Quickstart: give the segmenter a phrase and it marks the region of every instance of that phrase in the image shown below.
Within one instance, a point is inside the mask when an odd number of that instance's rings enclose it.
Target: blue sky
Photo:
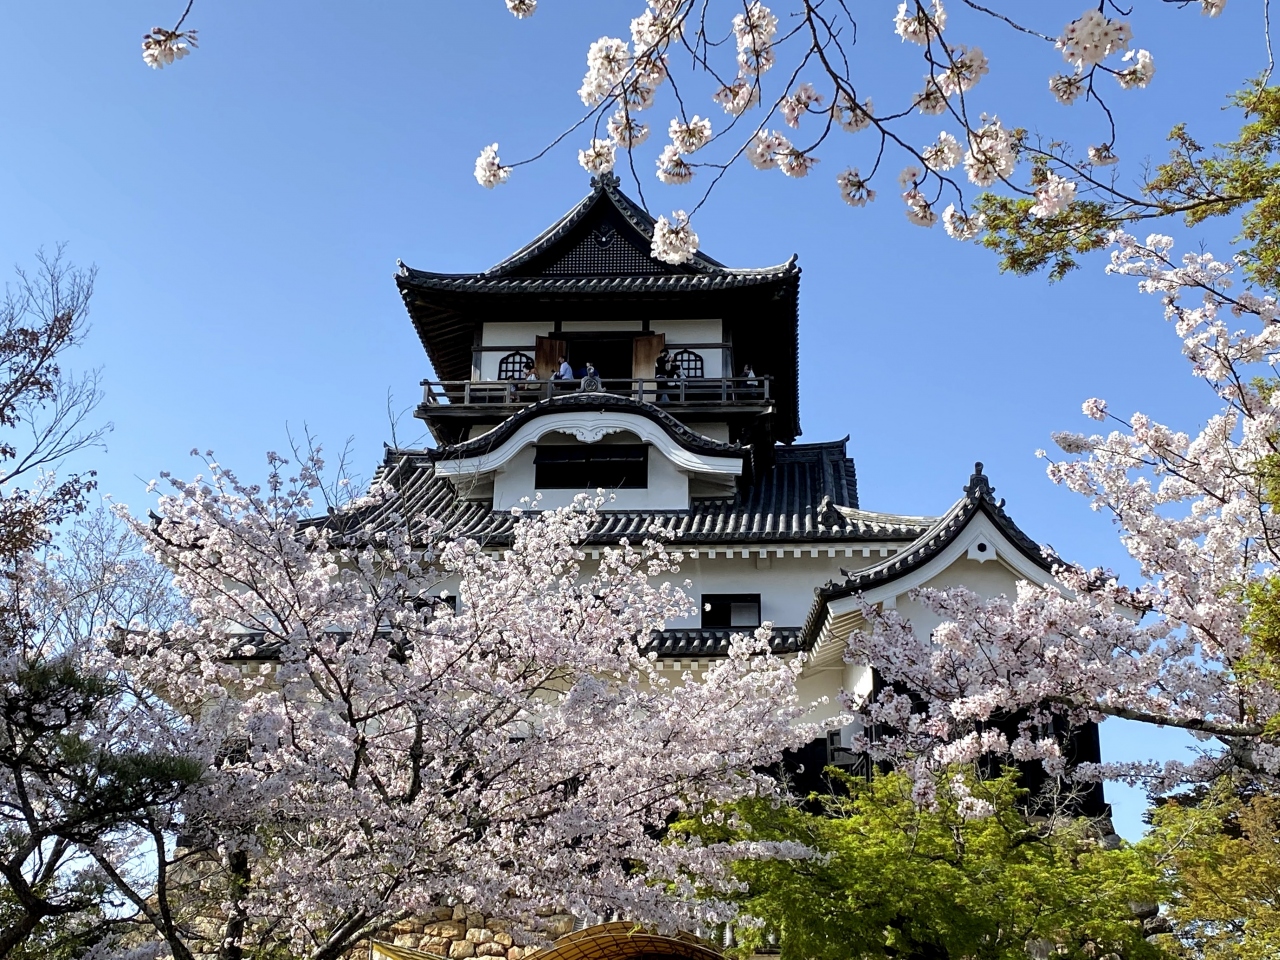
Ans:
[[[28,262],[35,247],[66,241],[73,260],[100,268],[91,337],[75,362],[104,369],[104,417],[116,424],[106,453],[94,458],[106,494],[145,510],[144,482],[161,472],[195,473],[188,451],[207,448],[248,476],[305,424],[335,451],[351,436],[356,468],[369,475],[388,437],[387,394],[407,408],[430,371],[391,281],[397,258],[424,270],[483,270],[527,241],[587,192],[587,177],[576,164],[577,137],[492,192],[477,187],[470,170],[481,146],[498,140],[505,162],[529,155],[576,118],[586,45],[603,34],[624,36],[639,0],[544,0],[536,17],[519,23],[495,0],[336,2],[197,0],[189,24],[200,29],[200,50],[161,72],[143,66],[138,41],[147,27],[174,22],[183,4],[176,0],[68,1],[0,6],[0,130],[7,147],[0,155],[0,263]],[[907,224],[890,176],[877,185],[881,199],[858,211],[841,204],[833,180],[846,165],[870,166],[873,142],[845,136],[822,150],[822,161],[806,181],[745,169],[732,172],[694,220],[705,252],[733,266],[759,266],[797,255],[803,268],[801,366],[803,440],[850,437],[864,508],[908,513],[938,513],[952,503],[979,459],[1023,529],[1068,557],[1129,569],[1108,522],[1074,495],[1050,485],[1033,453],[1055,429],[1084,429],[1079,402],[1100,395],[1120,414],[1139,409],[1186,430],[1201,424],[1214,409],[1208,390],[1190,378],[1158,305],[1127,280],[1106,277],[1099,257],[1062,283],[1000,275],[991,254]],[[1152,49],[1159,70],[1150,90],[1110,94],[1121,130],[1122,179],[1136,178],[1142,157],[1160,157],[1168,127],[1187,120],[1204,142],[1226,139],[1238,117],[1220,110],[1224,96],[1265,63],[1258,0],[1234,0],[1219,20],[1137,0],[1134,44]],[[950,36],[985,48],[993,66],[969,103],[1014,125],[1102,140],[1101,118],[1084,107],[1058,107],[1046,86],[1062,62],[1052,49],[996,29],[953,3]],[[918,86],[923,67],[891,33],[892,2],[867,12],[853,61],[864,92],[887,104]],[[654,214],[697,203],[699,186],[664,187],[648,175],[662,138],[656,135],[638,164]],[[1052,34],[1084,8],[1080,0],[1006,4],[1038,15],[1037,26]],[[1108,723],[1103,752],[1119,757],[1171,739]],[[1110,787],[1122,833],[1140,832],[1141,795]],[[1190,233],[1171,224],[1175,236],[1222,247],[1228,232],[1216,224]],[[912,127],[921,146],[937,136],[939,118],[922,118]],[[650,122],[662,129],[671,107],[661,102]],[[719,120],[718,107],[695,101],[691,109]]]

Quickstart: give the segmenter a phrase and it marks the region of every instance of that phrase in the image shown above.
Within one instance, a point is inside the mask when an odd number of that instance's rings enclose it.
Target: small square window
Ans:
[[[703,594],[702,599],[702,626],[708,628],[755,628],[760,626],[760,594]]]

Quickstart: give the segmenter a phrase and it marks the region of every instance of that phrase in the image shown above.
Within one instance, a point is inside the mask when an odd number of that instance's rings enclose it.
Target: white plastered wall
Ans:
[[[487,322],[482,325],[482,346],[504,346],[519,347],[530,356],[534,356],[537,336],[549,336],[552,326],[533,323],[509,322]],[[481,352],[480,357],[480,369],[473,369],[473,379],[484,381],[497,380],[500,361],[504,354],[497,352]]]
[[[723,329],[721,320],[691,320],[653,321],[650,326],[651,332],[665,334],[667,348],[674,352],[684,344],[722,343],[723,338]],[[728,375],[723,368],[722,350],[703,348],[696,351],[702,355],[704,362],[704,375],[709,378],[716,378]]]
[[[689,477],[651,445],[647,447],[648,467],[648,487],[641,489],[621,489],[605,492],[614,495],[606,510],[660,510],[687,509],[689,502]],[[549,509],[567,505],[580,493],[596,494],[596,490],[536,490],[534,459],[537,448],[530,444],[514,456],[494,475],[493,504],[495,510],[508,510],[521,504],[522,499],[541,493],[540,507]],[[620,432],[605,437],[595,442],[600,445],[637,443],[640,439],[632,433]],[[578,445],[581,441],[559,434],[551,434],[538,441],[542,445],[555,444]]]

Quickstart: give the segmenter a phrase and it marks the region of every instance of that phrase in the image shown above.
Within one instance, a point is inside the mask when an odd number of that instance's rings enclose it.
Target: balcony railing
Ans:
[[[684,378],[667,380],[647,379],[590,378],[563,380],[451,381],[423,381],[423,406],[522,406],[552,397],[581,392],[603,393],[627,397],[661,406],[676,405],[737,405],[760,406],[770,404],[772,384],[769,376],[729,378]]]

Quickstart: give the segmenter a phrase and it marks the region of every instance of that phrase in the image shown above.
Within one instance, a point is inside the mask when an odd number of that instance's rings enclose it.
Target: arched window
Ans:
[[[534,358],[521,352],[515,351],[502,357],[499,363],[498,372],[498,380],[505,380],[521,379],[526,364],[534,365]]]
[[[697,352],[686,349],[681,349],[672,355],[671,360],[673,364],[681,368],[686,378],[703,378],[705,369],[703,357]]]

